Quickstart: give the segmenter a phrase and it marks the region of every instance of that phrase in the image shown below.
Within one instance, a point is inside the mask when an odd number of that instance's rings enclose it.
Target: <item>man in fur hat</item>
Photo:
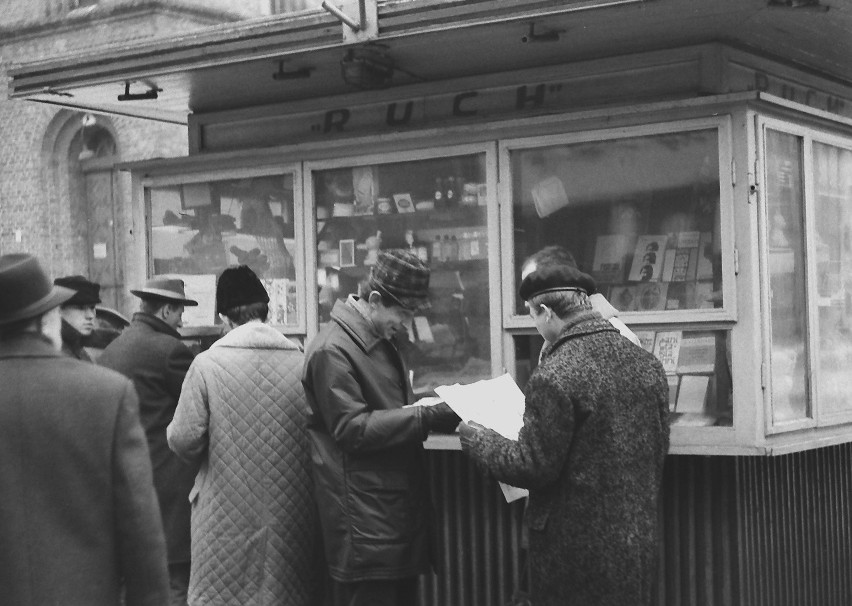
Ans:
[[[169,597],[165,544],[145,438],[139,419],[137,395],[130,381],[116,372],[62,356],[60,306],[75,296],[75,291],[51,284],[35,257],[23,254],[0,255],[0,477],[0,604],[31,606],[54,604],[109,606],[118,605],[123,584],[126,606],[162,606]]]
[[[62,350],[65,354],[83,361],[92,362],[91,358],[85,350],[82,344],[83,339],[91,335],[95,327],[96,305],[101,302],[99,295],[100,285],[90,281],[80,274],[58,278],[53,281],[55,285],[64,287],[75,291],[74,296],[60,306],[60,313],[62,320]]]
[[[173,418],[184,378],[193,359],[193,354],[181,340],[177,329],[182,326],[183,307],[198,305],[196,301],[186,298],[183,280],[156,278],[147,281],[144,288],[129,291],[141,299],[140,311],[134,314],[130,325],[104,349],[98,360],[99,364],[120,372],[132,380],[138,393],[140,417],[147,437],[167,543],[172,595],[171,606],[185,605],[190,573],[190,511],[189,496],[197,469],[179,459],[168,447],[166,429]]]

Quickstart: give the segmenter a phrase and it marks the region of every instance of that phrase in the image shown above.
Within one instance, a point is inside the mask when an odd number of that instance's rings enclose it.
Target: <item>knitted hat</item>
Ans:
[[[36,258],[28,254],[9,254],[0,256],[0,325],[36,317],[58,306],[75,295],[75,291],[61,286],[52,285],[49,279]]]
[[[375,264],[372,268],[368,283],[369,289],[377,291],[402,307],[414,311],[422,310],[429,307],[428,294],[429,290],[430,270],[416,254],[401,249],[380,250]]]
[[[255,303],[268,303],[270,299],[266,290],[256,274],[246,264],[235,267],[230,267],[224,270],[217,281],[216,294],[216,309],[217,313],[225,314],[229,311],[238,307]]]
[[[99,296],[100,285],[90,281],[81,275],[72,275],[58,278],[54,280],[54,284],[75,290],[76,294],[70,299],[66,301],[63,305],[75,305],[82,306],[95,305],[102,302]]]

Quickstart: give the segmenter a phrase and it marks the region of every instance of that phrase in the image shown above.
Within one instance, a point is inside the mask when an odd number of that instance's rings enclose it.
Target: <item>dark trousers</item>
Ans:
[[[334,582],[336,596],[335,605],[340,606],[417,606],[417,577],[395,580],[376,580],[347,583]]]
[[[170,563],[168,567],[170,579],[170,602],[169,606],[186,606],[190,574],[190,562],[183,563]]]

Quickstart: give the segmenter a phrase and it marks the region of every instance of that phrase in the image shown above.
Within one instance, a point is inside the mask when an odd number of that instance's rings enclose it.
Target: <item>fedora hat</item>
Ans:
[[[147,299],[162,300],[187,306],[197,306],[199,302],[187,298],[185,294],[185,286],[183,280],[172,278],[153,278],[148,280],[143,288],[129,291],[134,295],[142,299]]]
[[[0,257],[0,326],[36,317],[60,305],[75,295],[76,291],[60,286],[53,285],[36,258],[28,254],[7,254]]]
[[[90,281],[81,275],[73,275],[54,279],[54,285],[61,286],[77,291],[75,295],[62,305],[77,305],[81,306],[94,305],[102,302],[99,296],[100,285]]]
[[[427,309],[430,305],[428,298],[429,292],[430,270],[416,254],[402,249],[390,249],[379,252],[368,281],[369,288],[389,297],[391,301],[396,303],[404,308],[415,311]]]

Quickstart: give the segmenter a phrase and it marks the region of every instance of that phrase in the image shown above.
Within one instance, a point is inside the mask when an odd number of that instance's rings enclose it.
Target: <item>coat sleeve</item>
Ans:
[[[198,464],[206,451],[209,440],[209,404],[207,387],[203,372],[197,362],[193,362],[185,378],[173,419],[167,428],[167,437],[169,448],[179,457],[190,464]]]
[[[565,463],[574,431],[574,408],[569,395],[564,393],[557,385],[539,377],[533,377],[528,386],[523,426],[516,441],[507,439],[490,430],[480,431],[467,452],[497,479],[520,488],[541,488],[556,481]]]
[[[189,368],[193,361],[194,356],[187,346],[179,342],[170,350],[165,362],[165,383],[167,391],[172,398],[175,402],[180,396],[183,383]]]
[[[426,434],[423,427],[420,407],[374,410],[367,401],[351,365],[340,351],[333,349],[321,349],[314,352],[308,362],[306,377],[320,415],[334,440],[346,452],[367,452],[407,444],[423,442]]]
[[[153,479],[146,438],[138,417],[138,400],[132,385],[128,380],[122,396],[116,421],[113,451],[113,495],[115,511],[116,539],[116,553],[121,573],[125,580],[127,606],[160,606],[168,602],[169,590],[166,545]]]

